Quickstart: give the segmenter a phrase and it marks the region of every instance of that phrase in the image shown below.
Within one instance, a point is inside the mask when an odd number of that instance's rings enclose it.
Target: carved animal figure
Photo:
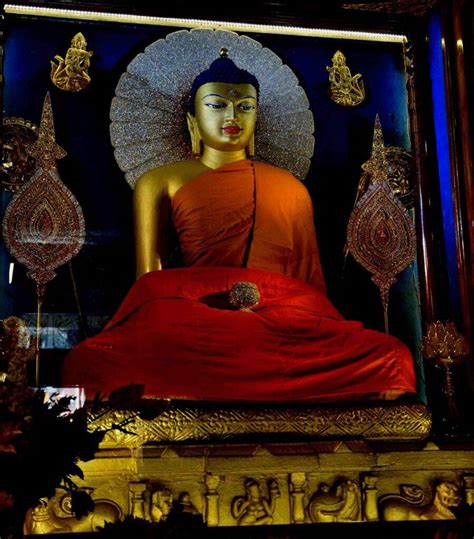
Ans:
[[[96,532],[98,527],[103,527],[105,522],[114,522],[122,517],[122,512],[119,506],[111,500],[103,499],[98,499],[94,500],[95,506],[94,510],[87,515],[79,519],[75,517],[70,508],[70,495],[65,495],[59,500],[48,501],[45,497],[41,499],[39,505],[35,508],[28,511],[25,520],[23,530],[26,535],[31,535],[55,533],[80,532]]]
[[[360,520],[360,493],[358,485],[350,480],[338,483],[333,490],[327,483],[322,483],[310,502],[308,509],[312,522],[348,522]]]
[[[425,500],[424,491],[415,485],[401,485],[401,489],[402,495],[390,495],[384,496],[380,499],[381,511],[384,520],[389,521],[424,520],[452,520],[456,518],[450,508],[459,506],[460,500],[459,489],[457,485],[451,482],[444,481],[436,485],[432,502],[425,505],[421,505]]]

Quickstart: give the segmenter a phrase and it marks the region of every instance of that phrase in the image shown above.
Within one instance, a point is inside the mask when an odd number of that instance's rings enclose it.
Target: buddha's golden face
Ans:
[[[195,120],[202,141],[204,145],[219,151],[232,151],[246,149],[255,129],[257,110],[257,97],[256,90],[251,84],[206,83],[197,90],[195,101]]]

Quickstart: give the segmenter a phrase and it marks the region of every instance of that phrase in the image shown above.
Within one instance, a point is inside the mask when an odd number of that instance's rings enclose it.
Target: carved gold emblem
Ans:
[[[342,52],[338,50],[332,58],[332,66],[327,66],[326,69],[329,74],[329,96],[334,102],[342,106],[358,106],[365,98],[365,90],[362,78],[362,74],[358,73],[352,76],[350,68],[346,64],[346,58]]]
[[[88,71],[90,65],[90,61],[93,51],[86,51],[87,43],[83,34],[79,32],[71,39],[71,46],[67,51],[65,58],[55,54],[55,59],[58,63],[53,60],[51,62],[51,80],[60,89],[71,92],[77,92],[83,90],[91,81]]]

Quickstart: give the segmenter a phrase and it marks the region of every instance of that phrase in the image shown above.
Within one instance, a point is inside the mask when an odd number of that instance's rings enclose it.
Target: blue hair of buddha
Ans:
[[[199,74],[194,81],[192,85],[188,109],[191,114],[195,115],[195,97],[198,89],[203,85],[211,82],[218,83],[241,84],[250,84],[255,87],[257,94],[257,99],[259,94],[259,84],[257,78],[247,71],[238,67],[231,59],[227,57],[227,49],[221,49],[221,57],[212,62],[208,69]]]

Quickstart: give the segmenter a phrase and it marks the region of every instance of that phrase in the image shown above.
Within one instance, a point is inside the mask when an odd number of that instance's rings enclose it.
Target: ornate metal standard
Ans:
[[[372,274],[372,280],[379,287],[384,311],[385,329],[388,333],[388,313],[389,291],[395,280],[395,276],[408,266],[415,257],[416,249],[416,240],[413,222],[407,211],[392,191],[388,180],[387,171],[388,167],[384,149],[383,135],[378,114],[375,123],[373,145],[371,157],[363,166],[364,171],[370,175],[371,183],[364,194],[357,202],[350,216],[347,232],[347,241],[349,250],[355,259],[359,263]]]
[[[11,201],[6,210],[3,223],[3,232],[6,246],[11,254],[29,269],[27,275],[36,283],[37,301],[37,337],[36,384],[39,385],[39,363],[41,312],[44,290],[47,283],[55,277],[55,269],[68,261],[79,252],[84,241],[85,229],[83,214],[77,201],[61,180],[56,170],[56,161],[67,154],[55,141],[55,136],[50,98],[48,93],[45,98],[37,141],[26,150],[36,161],[36,169],[34,175],[18,192]]]
[[[448,322],[445,324],[439,321],[434,321],[428,324],[427,333],[422,342],[422,353],[425,358],[432,360],[437,368],[443,371],[443,393],[446,399],[447,409],[447,416],[442,418],[444,425],[445,435],[454,435],[458,434],[461,427],[460,422],[460,415],[456,403],[456,394],[453,373],[454,368],[461,363],[464,358],[469,354],[469,348],[466,339],[458,331],[453,322]]]

